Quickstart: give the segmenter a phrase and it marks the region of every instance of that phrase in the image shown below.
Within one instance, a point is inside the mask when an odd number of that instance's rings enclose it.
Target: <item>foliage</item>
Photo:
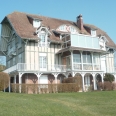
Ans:
[[[76,83],[78,86],[79,91],[82,91],[82,79],[81,75],[77,74],[77,75],[74,76],[76,77],[70,77],[66,78],[61,82],[64,83]]]
[[[101,83],[103,82],[98,83],[98,85],[101,90],[106,90],[104,91],[108,90],[106,91],[116,90],[116,83],[112,83],[108,81],[104,81],[106,82]]]
[[[8,74],[3,72],[0,72],[0,91],[1,91],[7,88],[9,84],[9,79],[10,79]]]
[[[30,94],[34,93],[38,94],[45,93],[55,93],[59,92],[57,93],[66,92],[78,92],[79,90],[79,89],[76,83],[62,83],[60,84],[11,84],[12,90],[12,92],[16,92],[14,93],[18,92],[17,93],[21,92],[22,93],[27,93],[29,94],[32,93]]]
[[[114,77],[113,75],[109,73],[105,73],[104,80],[105,81],[113,82],[115,78]]]
[[[0,72],[6,69],[6,66],[5,65],[1,65],[0,63]]]

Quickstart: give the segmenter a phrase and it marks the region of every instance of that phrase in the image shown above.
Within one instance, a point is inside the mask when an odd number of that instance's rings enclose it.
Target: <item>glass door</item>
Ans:
[[[39,67],[41,71],[46,71],[47,69],[47,58],[46,54],[41,55],[43,54],[41,54],[39,57]]]

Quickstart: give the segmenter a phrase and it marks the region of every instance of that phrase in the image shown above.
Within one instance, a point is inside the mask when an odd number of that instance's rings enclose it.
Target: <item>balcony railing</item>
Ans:
[[[42,71],[57,72],[62,72],[71,71],[71,67],[69,64],[68,66],[64,65],[46,65],[42,67],[36,64],[19,63],[18,64],[11,67],[5,70],[4,71],[4,72],[9,73],[15,71]],[[91,70],[89,71],[93,70],[91,71],[98,71],[96,70],[100,71],[104,71],[106,74],[106,72],[109,73],[116,73],[116,67],[101,67],[100,69],[100,65],[93,65],[92,67],[92,64],[83,64],[83,70],[82,68],[82,64],[75,63],[74,65],[73,63],[73,70],[77,71],[81,70],[82,71],[88,70],[87,71]]]
[[[40,66],[36,64],[32,64],[22,63],[18,63],[18,64],[11,67],[5,70],[4,71],[4,72],[9,73],[15,71],[51,71],[55,72],[53,71],[58,72],[62,72],[60,71],[65,72],[66,70],[66,65],[48,65]]]
[[[75,70],[101,70],[100,67],[100,65],[95,65],[95,63],[92,67],[92,64],[83,64],[83,69],[82,68],[82,64],[78,63],[74,63],[73,66],[74,71]]]

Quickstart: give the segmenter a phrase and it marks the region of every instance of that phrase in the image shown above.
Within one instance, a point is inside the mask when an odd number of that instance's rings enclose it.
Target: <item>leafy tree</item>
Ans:
[[[114,77],[113,75],[109,73],[105,73],[104,80],[105,81],[113,82],[115,78]]]
[[[5,89],[9,86],[9,80],[10,78],[8,74],[3,72],[0,72],[0,91],[1,91]]]

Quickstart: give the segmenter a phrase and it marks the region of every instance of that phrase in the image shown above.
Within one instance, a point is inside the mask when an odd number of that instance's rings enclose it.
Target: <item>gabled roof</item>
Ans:
[[[17,34],[19,36],[23,39],[29,39],[33,40],[38,39],[37,35],[33,33],[37,32],[36,31],[36,27],[35,29],[31,23],[30,24],[29,17],[31,17],[31,19],[38,19],[42,21],[42,25],[43,25],[49,28],[49,32],[50,31],[52,35],[50,37],[51,41],[57,42],[61,42],[61,41],[57,34],[53,32],[61,25],[66,24],[74,26],[78,31],[78,33],[82,33],[87,35],[91,35],[90,34],[86,28],[88,27],[90,29],[95,29],[97,33],[97,35],[103,35],[107,38],[108,42],[107,41],[107,46],[111,47],[116,48],[116,46],[114,42],[112,40],[104,31],[93,25],[85,24],[84,25],[83,33],[77,26],[76,23],[72,21],[64,20],[53,18],[42,16],[30,14],[19,12],[14,12],[6,16],[2,22],[3,24],[6,19],[7,17],[7,19]]]
[[[108,41],[106,43],[107,46],[112,48],[116,48],[116,45],[113,41],[108,35],[108,34],[99,28],[93,25],[88,24],[84,24],[84,26],[92,28],[92,29],[96,29],[97,36],[105,36]]]

